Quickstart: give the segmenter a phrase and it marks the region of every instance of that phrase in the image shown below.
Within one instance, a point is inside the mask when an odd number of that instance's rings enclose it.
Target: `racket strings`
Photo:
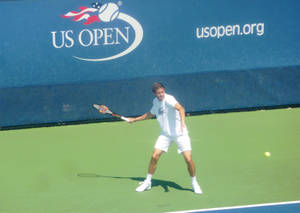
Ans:
[[[99,112],[103,114],[108,113],[109,113],[108,107],[107,107],[103,105],[101,105],[98,110],[99,110]]]

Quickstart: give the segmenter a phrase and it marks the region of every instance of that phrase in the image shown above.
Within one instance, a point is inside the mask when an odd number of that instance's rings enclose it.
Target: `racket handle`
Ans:
[[[129,119],[125,117],[121,116],[120,118],[125,121],[128,122],[129,122]]]

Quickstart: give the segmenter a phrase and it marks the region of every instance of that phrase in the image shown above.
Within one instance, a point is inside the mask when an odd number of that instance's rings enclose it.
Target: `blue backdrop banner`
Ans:
[[[186,2],[175,0],[154,1],[122,0],[117,1],[49,0],[21,0],[17,1],[0,1],[1,27],[0,40],[0,126],[8,126],[105,118],[90,108],[92,103],[105,103],[115,110],[126,115],[138,115],[150,109],[152,101],[151,86],[154,80],[165,82],[168,91],[174,95],[191,112],[296,104],[300,104],[300,48],[299,44],[300,32],[299,22],[300,18],[300,2],[293,0],[278,1],[270,0],[249,0],[245,1],[233,0],[222,1],[216,0],[190,0]]]

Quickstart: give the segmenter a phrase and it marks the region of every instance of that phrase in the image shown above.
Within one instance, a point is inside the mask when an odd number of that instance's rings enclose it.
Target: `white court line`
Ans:
[[[229,207],[213,208],[207,209],[189,210],[181,211],[171,212],[167,212],[170,213],[185,213],[202,212],[214,211],[223,210],[237,209],[246,208],[262,207],[269,206],[283,205],[294,204],[300,204],[300,200],[296,201],[292,201],[284,202],[273,203],[257,204],[250,205],[238,206]]]

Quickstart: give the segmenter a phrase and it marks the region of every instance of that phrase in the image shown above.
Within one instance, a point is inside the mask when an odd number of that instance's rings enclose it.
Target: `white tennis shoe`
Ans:
[[[145,181],[144,182],[140,182],[140,185],[136,188],[136,192],[142,192],[148,190],[152,189],[151,188],[151,182]]]
[[[198,183],[197,182],[193,182],[192,185],[193,189],[195,194],[202,194],[203,193]]]

